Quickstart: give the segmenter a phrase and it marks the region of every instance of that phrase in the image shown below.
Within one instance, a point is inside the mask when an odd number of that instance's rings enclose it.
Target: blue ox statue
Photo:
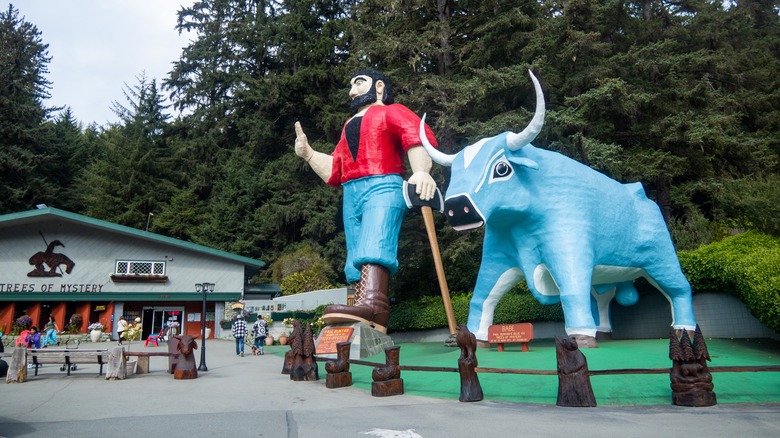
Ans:
[[[581,347],[596,347],[596,331],[610,332],[609,303],[613,298],[623,305],[635,304],[639,297],[632,281],[643,276],[660,290],[671,303],[673,328],[693,330],[696,324],[692,306],[691,288],[681,269],[665,223],[657,205],[647,198],[640,183],[622,184],[576,161],[557,153],[537,148],[530,144],[542,128],[545,111],[544,97],[538,79],[531,73],[536,92],[536,110],[531,123],[520,133],[506,132],[491,138],[483,139],[453,155],[447,155],[432,147],[425,136],[422,119],[420,135],[422,143],[433,160],[441,165],[451,167],[451,180],[445,197],[444,212],[450,225],[459,231],[486,226],[481,264],[469,312],[468,328],[481,341],[487,340],[488,327],[492,324],[495,307],[503,295],[524,276],[530,291],[543,304],[562,303],[567,334],[575,337]]]

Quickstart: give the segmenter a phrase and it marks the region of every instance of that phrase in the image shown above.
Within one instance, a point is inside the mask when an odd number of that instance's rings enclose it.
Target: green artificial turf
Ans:
[[[656,374],[646,375],[615,375],[591,376],[591,383],[598,406],[619,405],[667,405],[671,403],[669,374]],[[634,368],[671,368],[668,339],[646,340],[602,340],[597,349],[583,349],[590,370]],[[558,380],[557,375],[530,375],[478,373],[485,400],[489,400],[556,405]],[[746,372],[738,373],[718,372],[712,374],[718,403],[749,403],[780,402],[780,372]],[[709,366],[766,365],[780,365],[780,345],[775,341],[762,339],[752,340],[708,339],[707,344],[712,359]],[[508,345],[504,352],[498,352],[496,347],[489,349],[478,349],[476,353],[480,368],[502,368],[548,370],[556,370],[554,340],[531,341],[529,352],[521,353],[519,344]],[[460,381],[458,372],[401,371],[406,394],[426,397],[458,399],[460,394]],[[457,368],[460,348],[446,347],[442,343],[412,343],[400,344],[400,365],[415,366],[433,366]],[[351,365],[354,386],[370,391],[372,380],[370,366]],[[379,363],[385,363],[384,353],[362,359]]]

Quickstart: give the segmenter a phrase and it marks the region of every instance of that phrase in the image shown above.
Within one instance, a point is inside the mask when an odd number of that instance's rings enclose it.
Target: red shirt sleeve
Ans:
[[[331,176],[327,183],[328,185],[337,186],[351,180],[368,176],[394,174],[405,175],[403,156],[410,148],[421,145],[419,134],[420,117],[400,103],[384,106],[373,106],[363,115],[360,131],[360,143],[356,160],[354,160],[348,146],[343,128],[340,140],[332,154],[333,162]],[[426,124],[425,131],[431,145],[437,146],[437,141],[430,127]]]

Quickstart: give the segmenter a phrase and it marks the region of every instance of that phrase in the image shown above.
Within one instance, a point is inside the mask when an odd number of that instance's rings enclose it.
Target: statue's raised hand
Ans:
[[[300,124],[300,122],[296,122],[294,126],[295,126],[296,137],[295,142],[295,154],[303,158],[308,162],[310,160],[313,153],[313,150],[309,144],[306,136]]]

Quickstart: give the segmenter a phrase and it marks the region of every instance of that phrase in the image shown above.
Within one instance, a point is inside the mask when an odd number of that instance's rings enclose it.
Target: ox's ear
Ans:
[[[531,159],[523,157],[514,157],[510,155],[507,158],[509,161],[517,165],[531,169],[538,170],[538,163]]]

